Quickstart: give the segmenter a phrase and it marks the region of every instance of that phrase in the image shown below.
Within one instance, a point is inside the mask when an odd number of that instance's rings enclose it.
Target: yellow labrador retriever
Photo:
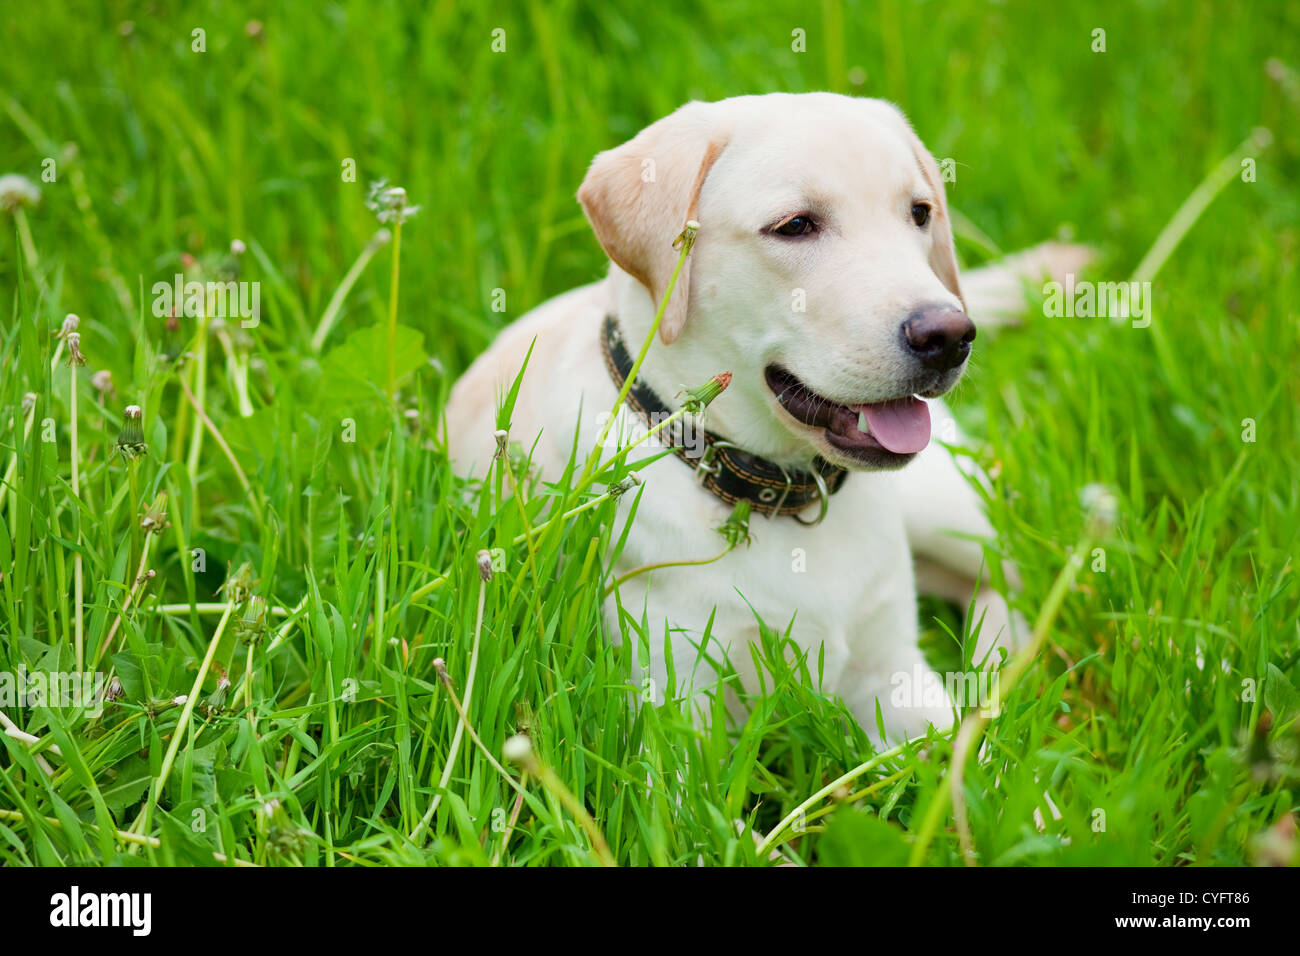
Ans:
[[[744,681],[756,684],[747,643],[759,636],[754,614],[780,630],[794,619],[793,636],[814,662],[824,654],[823,690],[839,694],[873,737],[879,703],[887,738],[900,739],[952,724],[950,701],[916,685],[943,686],[918,651],[917,584],[974,608],[981,625],[975,659],[1017,639],[1015,616],[981,576],[992,531],[964,466],[941,444],[962,442],[940,397],[955,386],[967,365],[979,319],[1025,306],[1021,282],[1077,268],[1083,251],[1071,246],[1043,245],[969,277],[963,297],[940,170],[898,109],[884,101],[819,94],[749,96],[685,106],[594,161],[577,196],[612,264],[607,279],[549,300],[507,328],[456,384],[446,414],[449,448],[458,467],[483,473],[493,454],[496,404],[536,342],[514,411],[510,437],[532,446],[544,474],[558,475],[570,454],[580,415],[579,454],[585,456],[600,435],[596,413],[611,406],[649,330],[679,256],[672,244],[688,220],[698,220],[698,234],[630,398],[637,415],[652,416],[679,408],[682,385],[697,386],[723,370],[734,373],[729,389],[708,408],[705,435],[646,469],[643,499],[618,569],[713,556],[721,549],[716,529],[740,499],[752,503],[751,541],[712,565],[663,569],[633,578],[622,590],[623,606],[647,611],[655,649],[668,626],[679,693],[698,694],[717,685],[706,659],[727,656]],[[654,659],[649,677],[665,689],[665,661]],[[619,634],[611,600],[606,621]]]

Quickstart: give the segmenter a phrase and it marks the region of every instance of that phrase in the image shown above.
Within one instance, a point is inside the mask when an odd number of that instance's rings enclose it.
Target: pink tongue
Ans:
[[[877,441],[888,450],[897,454],[911,454],[924,450],[930,439],[930,417],[928,407],[925,402],[914,397],[883,403],[858,406],[864,414],[870,431]]]

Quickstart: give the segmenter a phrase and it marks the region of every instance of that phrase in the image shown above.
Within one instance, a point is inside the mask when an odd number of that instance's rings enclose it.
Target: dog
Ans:
[[[458,470],[483,473],[494,457],[497,404],[533,349],[514,409],[509,435],[530,448],[543,475],[560,475],[576,444],[580,462],[599,438],[594,413],[612,407],[680,263],[675,241],[689,221],[699,227],[628,400],[640,415],[664,414],[680,408],[683,384],[694,387],[726,370],[731,384],[706,410],[704,447],[662,456],[643,471],[642,502],[614,571],[717,555],[723,543],[716,530],[740,500],[751,503],[750,541],[712,564],[658,569],[621,584],[622,603],[650,621],[654,686],[698,700],[719,684],[714,662],[726,656],[748,690],[760,686],[748,646],[761,636],[756,616],[780,630],[793,620],[792,638],[820,666],[823,691],[839,695],[872,740],[905,740],[953,725],[954,704],[918,648],[918,588],[974,609],[977,664],[1026,637],[1024,624],[990,583],[995,537],[976,488],[988,479],[944,446],[966,444],[940,397],[956,386],[969,362],[977,324],[1025,310],[1024,284],[1077,269],[1087,255],[1079,246],[1046,243],[970,275],[963,294],[941,171],[900,110],[885,101],[815,93],[750,96],[687,104],[594,160],[576,196],[611,264],[606,279],[553,298],[508,326],[453,387],[445,413],[447,448]],[[656,652],[668,628],[677,686],[669,688],[667,662]],[[621,634],[612,595],[604,610],[609,634]],[[902,686],[920,676],[939,696]],[[1015,585],[1014,568],[1003,564],[1004,579]]]

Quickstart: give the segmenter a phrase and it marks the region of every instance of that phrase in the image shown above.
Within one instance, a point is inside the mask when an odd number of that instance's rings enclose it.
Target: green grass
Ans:
[[[784,665],[780,620],[762,648],[777,681],[744,728],[693,730],[680,700],[634,708],[636,658],[664,636],[630,618],[621,650],[604,641],[598,607],[622,533],[608,501],[550,525],[526,548],[515,540],[579,494],[573,474],[532,481],[518,453],[470,489],[451,474],[436,432],[450,382],[502,325],[553,294],[600,276],[605,262],[572,197],[590,158],[690,98],[827,88],[901,103],[936,156],[958,160],[949,199],[967,223],[957,244],[968,265],[1065,231],[1100,248],[1099,279],[1127,279],[1187,196],[1257,126],[1272,130],[1253,182],[1229,181],[1155,277],[1151,328],[1033,315],[980,348],[954,405],[998,480],[990,511],[1025,579],[1022,610],[1037,615],[1085,528],[1081,489],[1101,482],[1118,496],[1118,520],[1052,616],[1044,650],[1007,698],[981,759],[966,763],[964,801],[972,849],[982,864],[1242,864],[1286,855],[1298,781],[1300,623],[1293,560],[1300,524],[1299,326],[1300,10],[1294,4],[1130,3],[1055,6],[1049,18],[1038,3],[559,3],[543,5],[289,3],[250,37],[237,4],[203,4],[182,14],[122,3],[44,4],[0,24],[0,169],[39,181],[41,204],[25,212],[38,261],[27,261],[16,220],[0,214],[0,469],[14,468],[0,499],[0,673],[89,669],[99,649],[122,694],[93,719],[71,709],[0,705],[35,745],[0,734],[0,864],[213,863],[214,856],[266,864],[597,864],[601,838],[618,864],[759,864],[755,843],[800,805],[806,816],[772,841],[798,863],[963,862],[958,829],[948,808],[921,823],[946,786],[953,744],[943,737],[878,757],[838,704],[816,692],[816,663]],[[261,325],[167,331],[151,310],[153,282],[170,281],[188,255],[199,279],[233,269],[261,285]],[[379,226],[365,202],[369,181],[398,182],[421,211],[402,228],[394,403],[387,398],[392,244],[367,260],[315,350],[321,317]],[[927,603],[923,623],[936,661],[956,661],[954,609]],[[114,448],[127,405],[142,405],[145,455],[130,460]],[[493,766],[513,733],[527,733],[545,770]],[[69,370],[58,329],[75,312],[87,367]],[[434,666],[441,657],[475,733],[466,733]],[[164,492],[168,527],[148,534],[139,518]],[[476,553],[502,548],[491,582],[481,580]],[[185,388],[201,403],[216,432],[200,429]],[[791,30],[806,30],[807,53],[791,52]],[[112,371],[111,395],[91,383],[98,370]],[[1090,50],[1096,27],[1106,29],[1106,53]],[[85,611],[74,603],[79,554]]]

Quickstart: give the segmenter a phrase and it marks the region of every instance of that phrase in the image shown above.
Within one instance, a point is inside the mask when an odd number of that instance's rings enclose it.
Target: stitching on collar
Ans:
[[[706,449],[712,449],[711,460],[716,467],[704,470],[701,483],[708,491],[729,504],[748,499],[754,511],[766,515],[795,515],[817,502],[820,492],[813,474],[799,469],[783,469],[767,460],[739,449],[713,446],[722,439],[714,433],[705,431],[703,436]],[[615,316],[607,315],[601,327],[601,350],[606,369],[617,388],[621,389],[634,363],[624,344]],[[652,413],[670,411],[660,397],[643,382],[634,382],[626,398],[627,403],[649,426]],[[847,475],[847,470],[829,464],[817,457],[814,464],[831,495],[841,487]],[[671,436],[666,430],[657,436],[681,460],[698,473],[699,458],[689,458],[686,448],[671,441]],[[765,491],[778,492],[771,501],[762,501],[758,495]],[[780,492],[786,493],[779,511],[773,504],[781,500]],[[724,483],[722,478],[725,474],[730,480]]]

